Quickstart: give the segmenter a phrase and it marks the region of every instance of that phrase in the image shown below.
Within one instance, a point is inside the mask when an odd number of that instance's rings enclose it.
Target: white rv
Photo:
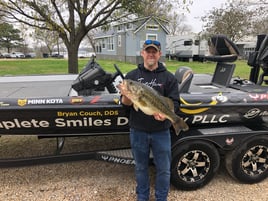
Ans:
[[[174,59],[182,61],[203,61],[205,55],[209,54],[208,53],[208,45],[207,40],[203,39],[200,40],[200,36],[194,34],[190,34],[188,35],[172,36],[168,36],[167,39],[167,48],[166,53],[167,51],[167,57],[171,59]]]

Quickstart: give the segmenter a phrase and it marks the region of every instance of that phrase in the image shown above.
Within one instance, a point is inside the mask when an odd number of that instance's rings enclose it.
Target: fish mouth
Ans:
[[[119,89],[120,89],[122,84],[123,83],[119,83],[119,84],[115,86]]]
[[[115,86],[120,90],[128,90],[128,87],[127,82],[128,81],[124,80],[122,81],[117,85]]]

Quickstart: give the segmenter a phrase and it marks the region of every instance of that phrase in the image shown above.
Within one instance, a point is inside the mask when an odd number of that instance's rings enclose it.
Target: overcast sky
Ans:
[[[202,23],[200,17],[204,16],[208,11],[213,9],[214,7],[216,8],[220,8],[221,6],[222,5],[228,1],[226,0],[193,0],[193,2],[192,6],[189,7],[190,11],[190,13],[186,13],[187,19],[187,24],[189,24],[192,28],[193,32],[197,33],[201,31],[202,29]]]

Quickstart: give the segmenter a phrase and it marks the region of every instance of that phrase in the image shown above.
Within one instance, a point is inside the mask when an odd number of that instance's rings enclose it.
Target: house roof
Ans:
[[[151,17],[149,16],[150,17],[145,17],[137,18],[137,17],[134,19],[128,21],[120,22],[115,23],[113,26],[121,25],[122,24],[133,23],[139,21],[146,20]]]
[[[133,23],[139,21],[144,21],[141,25],[137,27],[137,28],[134,32],[135,34],[141,30],[144,27],[152,20],[155,20],[168,35],[169,33],[169,32],[165,25],[164,26],[163,22],[167,23],[168,21],[152,16],[148,16],[148,17],[137,18],[132,20],[120,23],[115,24],[111,27],[114,27],[122,24]],[[116,31],[113,29],[109,29],[108,31],[104,32],[103,32],[96,34],[94,38],[96,39],[100,38],[104,38],[109,37],[115,35]]]
[[[94,37],[94,39],[103,38],[111,37],[111,36],[115,35],[115,31],[113,29],[109,29],[109,30],[105,32],[101,32],[97,33]]]
[[[153,16],[150,17],[147,17],[146,21],[140,26],[136,29],[134,33],[136,33],[142,29],[147,23],[148,25],[148,22],[152,21],[150,20],[155,20],[168,35],[169,33],[169,32],[167,28],[163,25],[164,24],[160,22],[160,20],[163,21],[165,20],[162,20]]]

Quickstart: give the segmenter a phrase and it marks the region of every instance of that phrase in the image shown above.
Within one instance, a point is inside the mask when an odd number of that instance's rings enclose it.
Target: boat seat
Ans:
[[[193,72],[191,68],[189,67],[183,66],[181,67],[180,67],[176,70],[175,75],[176,78],[178,82],[179,90],[180,93],[188,93],[189,91],[190,86],[193,78]]]
[[[215,35],[211,37],[208,44],[209,44],[209,49],[210,55],[207,55],[203,58],[205,58],[205,60],[217,62],[232,62],[236,61],[240,53],[239,54],[239,50],[235,44],[228,38],[224,35]]]

